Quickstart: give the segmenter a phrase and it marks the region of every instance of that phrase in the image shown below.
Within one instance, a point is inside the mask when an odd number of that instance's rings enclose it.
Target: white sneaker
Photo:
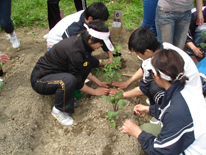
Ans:
[[[146,103],[150,105],[150,102],[148,97],[146,100]]]
[[[68,126],[73,124],[73,118],[68,115],[68,113],[64,112],[62,112],[59,110],[54,107],[56,106],[53,106],[51,114],[63,125]]]
[[[160,124],[160,121],[154,117],[152,117],[150,121],[150,123],[155,124]]]
[[[13,34],[13,35],[8,34],[10,35],[8,35],[11,43],[12,43],[13,48],[18,48],[20,45],[20,43],[14,31]]]

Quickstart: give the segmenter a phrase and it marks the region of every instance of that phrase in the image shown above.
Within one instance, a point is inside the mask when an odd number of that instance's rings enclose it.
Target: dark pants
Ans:
[[[87,0],[74,0],[75,6],[77,11],[84,10],[87,8],[86,1]]]
[[[59,1],[61,0],[47,0],[48,15],[48,19],[50,31],[61,19],[60,14]]]
[[[0,0],[0,24],[1,28],[5,30],[6,33],[12,33],[14,31],[14,27],[11,21],[11,17],[10,19],[11,13],[11,0]]]
[[[50,95],[55,94],[55,100],[54,104],[57,109],[68,113],[74,113],[74,93],[76,86],[76,79],[72,74],[68,73],[63,73],[49,74],[37,79],[36,72],[35,67],[31,75],[31,84],[34,90],[38,93],[44,95]]]

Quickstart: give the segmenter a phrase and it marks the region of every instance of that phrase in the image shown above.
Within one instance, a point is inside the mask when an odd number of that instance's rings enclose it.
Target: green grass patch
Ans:
[[[48,27],[47,6],[47,0],[12,0],[12,11],[11,18],[15,28],[22,27],[30,27],[35,26],[44,28]],[[143,4],[142,0],[91,0],[87,0],[87,6],[88,6],[94,2],[98,2],[99,1],[104,3],[107,7],[109,11],[110,16],[108,22],[105,23],[111,27],[113,19],[114,11],[115,10],[119,10],[123,11],[122,23],[123,27],[124,27],[129,30],[133,30],[140,26],[141,22],[142,22],[143,12]],[[76,12],[75,6],[73,0],[61,0],[59,4],[60,8],[60,9],[64,9],[64,15],[66,16],[72,13]]]

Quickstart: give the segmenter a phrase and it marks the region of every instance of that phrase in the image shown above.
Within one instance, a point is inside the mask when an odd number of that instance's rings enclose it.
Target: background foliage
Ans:
[[[22,27],[29,27],[36,26],[44,28],[48,27],[47,12],[47,0],[12,0],[12,13],[11,18],[15,28]],[[112,25],[114,10],[123,10],[122,26],[129,30],[133,30],[140,26],[140,25],[142,21],[143,13],[143,1],[141,0],[87,0],[87,6],[88,6],[94,2],[100,1],[101,2],[105,3],[109,11],[110,15],[109,20],[105,23],[109,26],[113,26]],[[61,0],[59,4],[60,8],[64,10],[64,14],[65,16],[76,12],[75,6],[73,0]]]

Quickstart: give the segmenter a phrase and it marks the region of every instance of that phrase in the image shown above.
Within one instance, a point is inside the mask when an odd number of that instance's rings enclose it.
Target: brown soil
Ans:
[[[44,35],[48,33],[48,29],[34,28],[20,28],[15,31],[21,43],[20,49],[13,49],[4,32],[0,32],[1,52],[6,54],[11,58],[11,62],[5,64],[3,68],[5,75],[0,78],[4,79],[4,85],[0,91],[0,154],[25,155],[29,155],[33,154],[38,155],[48,154],[57,155],[115,155],[119,154],[124,155],[144,155],[145,153],[142,149],[140,144],[134,137],[128,138],[128,135],[122,133],[121,127],[124,121],[129,119],[139,125],[145,122],[148,122],[151,116],[144,114],[140,116],[134,116],[132,110],[134,106],[139,103],[145,104],[145,96],[137,98],[128,99],[124,99],[127,104],[128,105],[119,111],[119,118],[114,121],[118,124],[115,129],[110,127],[110,121],[104,117],[108,110],[112,110],[112,105],[102,98],[85,94],[79,99],[80,105],[72,116],[74,119],[74,123],[71,127],[63,126],[55,120],[51,114],[51,110],[54,100],[54,95],[48,96],[38,94],[30,87],[30,75],[33,68],[38,59],[46,52],[46,42],[43,38]],[[125,66],[121,69],[121,73],[128,74],[133,74],[140,66],[140,62],[134,54],[128,50],[127,43],[131,32],[122,29],[120,36],[112,36],[112,38],[114,45],[120,44],[123,48],[120,52],[122,53],[123,62]],[[93,52],[96,57],[101,58],[107,58],[107,55],[101,50]],[[126,90],[130,90],[139,85],[137,81],[129,86]],[[126,81],[129,77],[124,76],[118,81]],[[90,82],[89,85],[94,88],[97,88],[96,84]]]

